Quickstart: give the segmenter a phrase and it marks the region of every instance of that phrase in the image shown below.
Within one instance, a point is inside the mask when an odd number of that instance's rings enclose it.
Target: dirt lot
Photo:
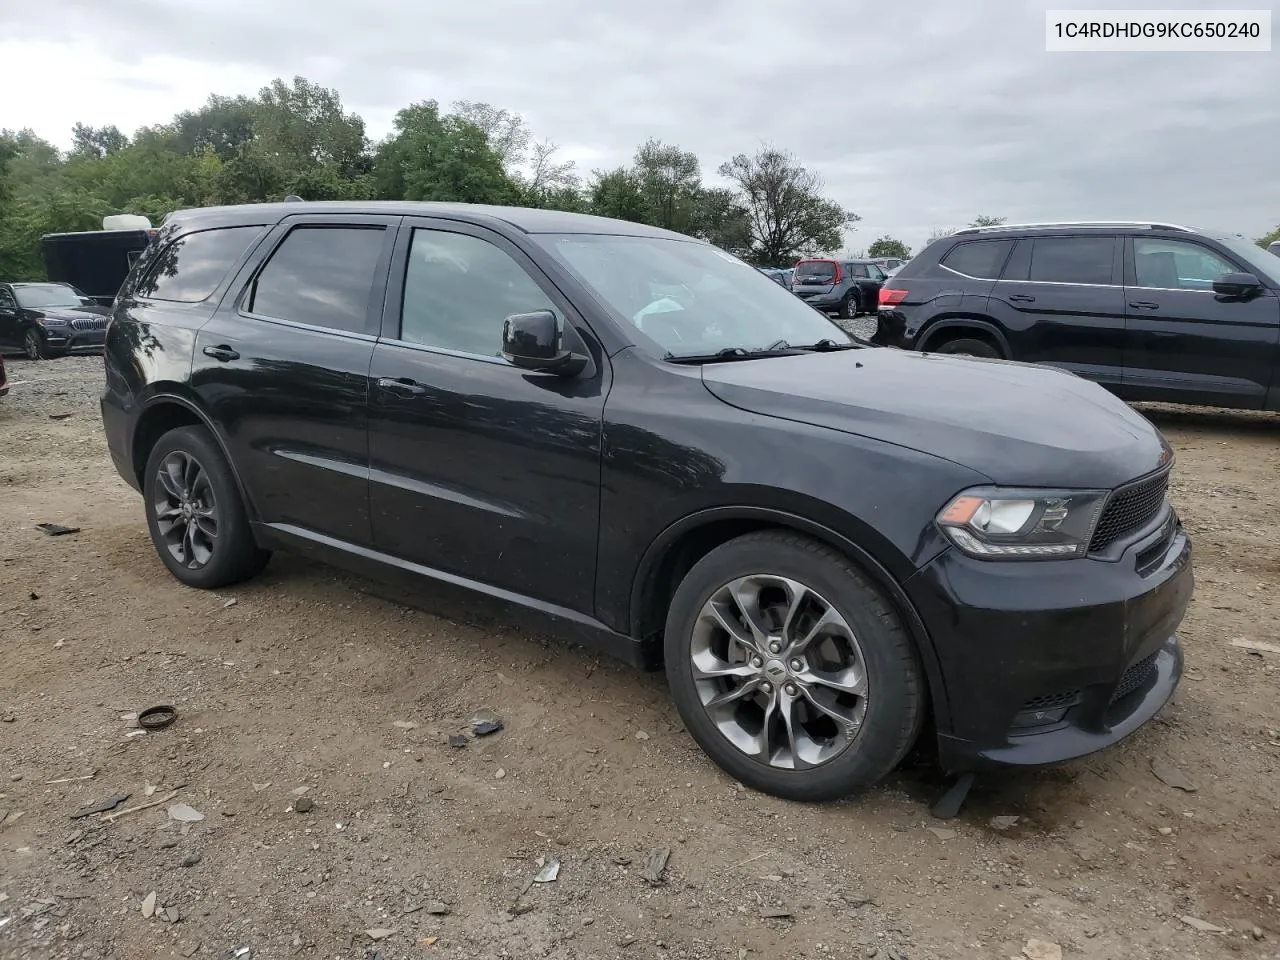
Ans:
[[[101,358],[10,363],[14,390],[0,405],[0,802],[0,957],[234,957],[365,958],[993,958],[1019,957],[1030,938],[1059,944],[1066,958],[1280,957],[1280,717],[1275,654],[1252,654],[1230,640],[1280,641],[1272,590],[1280,577],[1275,521],[1280,417],[1150,409],[1179,452],[1175,498],[1195,539],[1199,591],[1184,629],[1189,677],[1160,718],[1120,748],[1064,768],[983,781],[960,819],[942,824],[927,815],[940,781],[930,769],[905,770],[883,789],[846,804],[801,807],[743,790],[711,766],[681,728],[661,681],[551,640],[548,627],[485,601],[428,588],[409,606],[374,585],[281,555],[256,582],[219,594],[181,588],[154,558],[137,498],[109,465],[96,408]],[[177,791],[176,799],[110,823],[69,817],[86,804],[127,792],[129,808]],[[459,749],[446,745],[480,707],[497,711],[506,729]],[[181,711],[175,726],[134,736],[129,714],[161,702]],[[651,850],[671,848],[662,884],[640,877]],[[1152,775],[1153,759],[1181,771],[1195,792],[1179,791]],[[530,885],[543,857],[561,860],[557,881]],[[34,529],[44,520],[81,527],[79,534],[53,538]],[[184,826],[166,812],[180,801],[205,818]],[[996,815],[1021,818],[1003,832],[990,823]],[[144,902],[153,891],[158,917],[144,917]],[[305,786],[310,813],[292,806]]]

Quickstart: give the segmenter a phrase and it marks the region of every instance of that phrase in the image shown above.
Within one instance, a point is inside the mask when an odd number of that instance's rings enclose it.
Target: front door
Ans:
[[[6,347],[10,348],[18,346],[21,340],[18,305],[11,288],[0,284],[0,347]]]
[[[1127,242],[1126,257],[1127,328],[1125,366],[1125,396],[1130,399],[1218,405],[1249,409],[1262,409],[1276,364],[1280,325],[1280,300],[1269,291],[1247,300],[1224,298],[1213,293],[1212,282],[1225,273],[1250,271],[1195,240],[1134,237]]]
[[[373,533],[376,549],[419,565],[586,614],[592,613],[599,510],[601,427],[610,369],[586,325],[530,259],[510,240],[482,228],[443,221],[406,219],[396,245],[381,340],[375,348],[370,373],[369,431]],[[522,371],[500,358],[503,323],[508,315],[548,309],[579,329],[594,355],[591,369],[573,378]]]
[[[1121,243],[1118,237],[1105,235],[1033,237],[1019,241],[1001,279],[990,291],[987,309],[998,318],[1015,347],[1013,359],[1059,366],[1115,390],[1122,385],[1125,325],[1125,299],[1119,271]]]
[[[222,306],[197,334],[191,382],[225,439],[259,520],[296,535],[323,535],[350,544],[369,547],[367,417],[369,365],[381,316],[382,296],[398,217],[307,215],[285,219],[261,245],[262,253],[245,265]]]

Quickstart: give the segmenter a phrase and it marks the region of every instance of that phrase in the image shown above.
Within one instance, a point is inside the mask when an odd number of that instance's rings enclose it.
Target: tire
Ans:
[[[859,298],[855,291],[850,291],[841,302],[838,313],[842,319],[853,319],[857,317],[860,312]]]
[[[930,352],[953,355],[962,355],[982,358],[1001,359],[1001,354],[998,349],[986,341],[974,338],[959,338],[945,342]]]
[[[823,801],[848,796],[877,784],[900,763],[918,737],[926,714],[923,674],[913,644],[887,599],[846,556],[801,535],[781,531],[746,534],[715,549],[694,565],[676,590],[666,619],[664,648],[667,674],[675,705],[688,731],[713,761],[743,784],[772,795],[796,801]],[[786,648],[769,660],[768,636],[787,637],[786,630],[766,630],[761,662],[751,660],[744,646],[731,640],[725,620],[712,614],[712,602],[731,617],[735,605],[724,602],[737,582],[757,598],[754,607],[761,622],[770,618],[775,629],[782,619],[770,599],[802,595],[794,638],[806,631],[819,611],[833,612],[845,627],[813,641],[804,653],[789,657]],[[854,684],[858,672],[831,673],[838,666],[826,657],[841,651],[854,654],[845,663],[861,666],[862,697],[840,695],[814,677]],[[765,748],[759,730],[770,698],[777,709],[792,703],[794,739],[788,737],[780,712],[769,727],[772,749]],[[811,706],[815,698],[852,722],[840,728]],[[706,670],[735,670],[737,676],[706,679]],[[755,640],[740,618],[733,625],[740,638]],[[729,701],[725,706],[703,704],[719,696]],[[695,679],[695,657],[705,678]],[[792,585],[781,588],[774,582],[782,577]]]
[[[42,335],[36,327],[32,326],[25,331],[23,341],[24,354],[29,361],[35,361],[48,359],[49,355]]]
[[[150,535],[160,559],[179,582],[202,589],[217,589],[252,578],[264,568],[271,554],[257,547],[252,534],[248,514],[231,471],[219,447],[205,427],[185,426],[164,433],[148,455],[144,476],[144,503]],[[161,510],[173,511],[173,515],[161,517]],[[165,471],[168,481],[161,481],[161,470]]]

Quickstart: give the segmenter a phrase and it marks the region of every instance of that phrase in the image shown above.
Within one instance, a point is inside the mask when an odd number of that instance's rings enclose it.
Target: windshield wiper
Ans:
[[[702,355],[683,355],[669,353],[663,358],[671,362],[682,363],[709,363],[794,355],[799,348],[792,347],[784,340],[780,340],[767,347],[750,349],[739,346],[726,347],[712,354]]]
[[[794,347],[794,349],[816,352],[826,352],[857,348],[868,343],[849,333],[855,342],[849,342],[841,343],[830,338],[826,338],[811,345]]]

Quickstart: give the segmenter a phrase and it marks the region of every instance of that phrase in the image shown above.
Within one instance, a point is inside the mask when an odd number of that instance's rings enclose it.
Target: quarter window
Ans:
[[[979,240],[961,242],[951,249],[941,260],[942,265],[955,272],[974,278],[994,280],[998,278],[1006,260],[1012,244],[1011,240]]]
[[[1236,268],[1224,259],[1201,245],[1183,241],[1146,238],[1135,238],[1133,243],[1136,285],[1140,287],[1211,291],[1213,282],[1224,274],[1234,272]]]
[[[0,288],[0,308],[7,309],[16,309],[16,303],[13,297],[7,289]]]
[[[1108,285],[1113,283],[1114,237],[1047,237],[1034,239],[1029,279],[1034,282],[1048,282]]]
[[[419,228],[413,234],[406,271],[401,317],[401,339],[408,342],[476,355],[491,356],[501,355],[503,323],[509,315],[555,309],[551,300],[511,256],[491,242],[471,235]]]
[[[133,294],[150,299],[178,302],[199,302],[209,297],[250,244],[265,229],[260,225],[205,230],[181,236],[159,250]]]
[[[377,318],[370,318],[370,300],[376,269],[385,240],[385,230],[381,227],[300,226],[293,229],[272,255],[251,286],[246,307],[253,314],[354,333],[371,333]]]

